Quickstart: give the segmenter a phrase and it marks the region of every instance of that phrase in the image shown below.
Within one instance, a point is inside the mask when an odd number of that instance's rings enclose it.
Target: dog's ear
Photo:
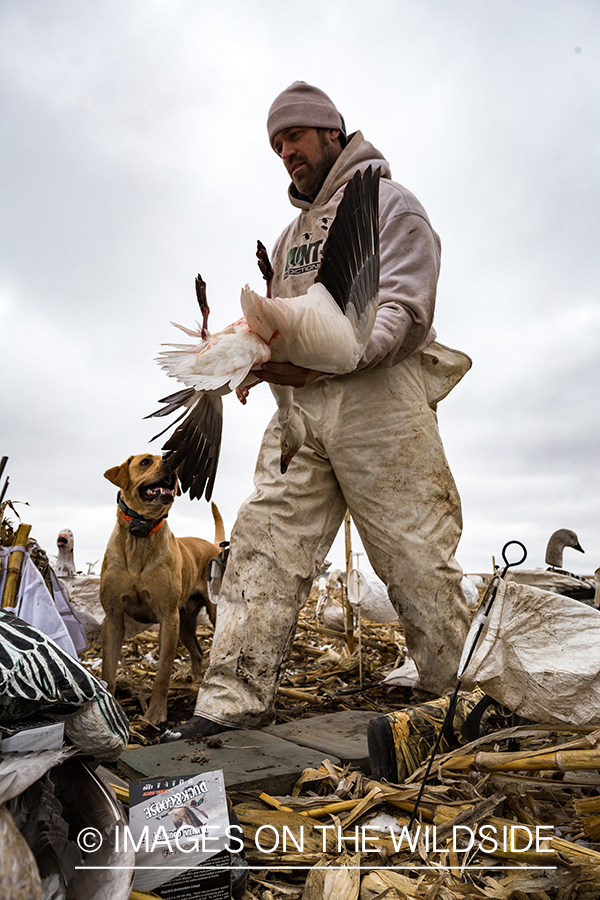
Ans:
[[[104,477],[124,491],[129,485],[129,464],[133,458],[131,455],[122,465],[110,468],[104,473]]]

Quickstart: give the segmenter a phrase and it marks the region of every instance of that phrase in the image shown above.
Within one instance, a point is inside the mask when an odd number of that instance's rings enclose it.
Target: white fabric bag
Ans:
[[[22,565],[17,602],[15,612],[24,621],[38,629],[60,646],[64,650],[77,660],[78,656],[72,638],[40,573],[27,552]],[[13,548],[3,548],[0,552],[6,564]],[[0,578],[0,597],[2,591],[6,575],[5,570]]]
[[[464,688],[469,690],[478,685],[495,700],[519,715],[539,723],[558,723],[576,726],[600,724],[600,612],[578,601],[530,586],[506,581],[498,576],[498,591],[472,657],[466,666],[468,654],[480,626],[481,616],[490,601],[485,599],[467,637],[458,672]]]
[[[390,600],[386,586],[375,574],[357,569],[351,569],[348,574],[347,587],[349,601],[355,612],[361,607],[361,614],[365,619],[379,623],[390,623],[398,620],[398,614]]]

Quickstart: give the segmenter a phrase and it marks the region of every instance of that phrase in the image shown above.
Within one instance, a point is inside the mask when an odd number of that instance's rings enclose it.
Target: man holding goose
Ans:
[[[304,295],[319,275],[324,248],[346,186],[358,172],[379,170],[379,302],[370,336],[353,372],[333,374],[284,362],[268,362],[252,373],[265,382],[293,390],[294,409],[302,419],[306,435],[284,475],[280,465],[280,423],[276,414],[264,435],[255,472],[255,491],[242,506],[232,533],[231,550],[219,597],[217,624],[208,670],[198,696],[195,717],[165,734],[163,741],[217,733],[231,727],[260,727],[272,721],[274,699],[299,612],[349,508],[372,566],[385,584],[404,627],[407,647],[419,670],[416,697],[438,696],[453,685],[470,620],[460,585],[462,572],[454,557],[462,527],[460,501],[441,443],[434,408],[471,366],[467,356],[437,344],[433,323],[441,244],[421,204],[407,189],[392,181],[389,163],[358,131],[347,135],[344,120],[330,98],[320,89],[299,80],[279,94],[270,108],[267,125],[270,142],[290,176],[289,199],[299,214],[277,240],[272,256],[271,297],[290,298]]]

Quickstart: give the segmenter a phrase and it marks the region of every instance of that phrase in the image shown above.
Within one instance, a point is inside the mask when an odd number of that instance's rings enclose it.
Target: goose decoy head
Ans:
[[[572,548],[580,552],[585,552],[579,543],[578,537],[574,531],[567,529],[559,529],[552,534],[547,545],[545,560],[547,565],[559,569],[563,567],[563,552],[566,547]]]

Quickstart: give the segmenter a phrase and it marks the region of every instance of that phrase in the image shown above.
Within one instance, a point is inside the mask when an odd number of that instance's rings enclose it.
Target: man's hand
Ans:
[[[266,362],[258,369],[252,370],[252,374],[259,379],[272,384],[288,386],[299,388],[303,387],[310,383],[324,373],[306,368],[296,366],[290,363],[280,363]]]

